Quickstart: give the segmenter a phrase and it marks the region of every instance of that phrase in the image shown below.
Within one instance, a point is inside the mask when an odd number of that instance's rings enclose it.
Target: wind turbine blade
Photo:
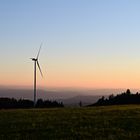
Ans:
[[[38,61],[37,60],[37,64],[42,77],[43,77],[43,76],[40,66]]]
[[[37,59],[38,59],[40,52],[42,46],[42,42],[41,44],[37,55]]]

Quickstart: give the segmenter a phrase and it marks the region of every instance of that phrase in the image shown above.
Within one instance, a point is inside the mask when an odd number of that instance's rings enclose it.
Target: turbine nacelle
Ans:
[[[29,58],[33,61],[37,61],[39,59],[33,58]]]

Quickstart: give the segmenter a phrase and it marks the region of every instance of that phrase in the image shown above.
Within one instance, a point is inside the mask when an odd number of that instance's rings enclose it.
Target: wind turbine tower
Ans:
[[[43,76],[40,65],[39,66],[39,61],[38,60],[40,52],[42,45],[43,44],[41,44],[36,58],[31,58],[33,62],[34,60],[34,108],[36,105],[36,67],[38,66],[41,76],[43,77]]]

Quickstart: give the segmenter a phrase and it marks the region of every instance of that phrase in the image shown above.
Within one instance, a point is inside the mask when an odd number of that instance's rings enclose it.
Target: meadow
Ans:
[[[0,110],[0,140],[6,139],[13,140],[11,139],[18,140],[38,140],[36,139],[43,140],[84,140],[88,139],[95,140],[140,140],[140,105],[123,105],[121,106],[113,106],[91,107],[72,108],[38,109],[27,109],[5,110]]]

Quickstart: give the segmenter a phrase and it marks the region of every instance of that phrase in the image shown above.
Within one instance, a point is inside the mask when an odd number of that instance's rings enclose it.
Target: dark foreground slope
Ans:
[[[54,140],[76,140],[78,139],[83,140],[87,139],[100,140],[140,140],[140,105],[128,105],[126,106],[112,106],[102,107],[80,108],[70,108],[48,109],[14,110],[0,110],[0,139],[7,139],[12,140],[12,139],[16,140],[25,139],[35,140],[37,139],[41,140],[45,139]]]

